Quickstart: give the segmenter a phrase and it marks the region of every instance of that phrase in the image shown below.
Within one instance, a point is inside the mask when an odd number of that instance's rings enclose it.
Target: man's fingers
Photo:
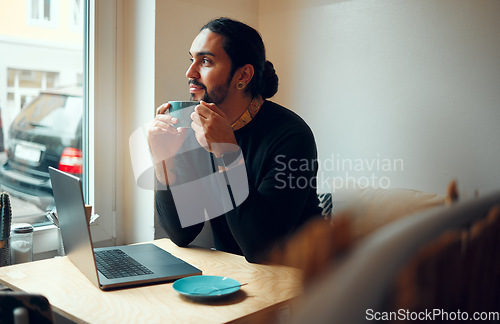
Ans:
[[[178,132],[177,130],[172,123],[170,118],[156,118],[149,128],[147,133],[153,134],[168,133],[177,134]],[[163,117],[167,117],[165,116],[160,116]]]
[[[164,114],[170,107],[170,103],[166,102],[168,103],[164,103],[157,108],[156,110],[156,114],[158,115],[160,114]]]
[[[173,124],[177,123],[178,119],[177,118],[172,116],[168,114],[160,114],[155,117],[155,121],[160,121],[166,123]]]
[[[217,114],[224,117],[225,115],[219,108],[216,104],[212,103],[208,103],[203,101],[200,101],[200,105],[204,106],[211,110]]]
[[[201,118],[206,119],[206,117],[202,116],[196,112],[192,112],[190,116],[190,117],[194,123],[198,125],[202,125],[202,123]]]
[[[198,123],[193,120],[192,124],[191,122],[191,127],[195,133],[199,133],[203,132],[203,127]]]
[[[194,132],[195,132],[195,136],[199,144],[203,147],[207,147],[207,142],[206,138],[205,133],[202,126],[193,122],[192,122],[191,126]]]
[[[212,115],[216,115],[221,117],[226,118],[226,115],[218,108],[216,104],[212,103],[207,103],[201,100],[200,105],[196,106],[195,111],[196,112],[203,118],[209,119],[208,118]]]
[[[178,134],[178,130],[171,126],[165,127],[153,126],[148,130],[149,135],[165,134],[166,133],[174,134]]]

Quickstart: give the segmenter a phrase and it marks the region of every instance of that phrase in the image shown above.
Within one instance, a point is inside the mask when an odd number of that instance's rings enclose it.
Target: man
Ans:
[[[158,185],[164,189],[156,191],[156,206],[159,220],[172,241],[180,246],[186,246],[200,233],[203,223],[182,227],[171,189],[178,185],[213,172],[225,172],[233,161],[238,160],[235,164],[246,167],[248,182],[248,195],[244,201],[221,216],[210,219],[216,248],[223,251],[244,255],[249,262],[265,262],[266,251],[279,241],[286,238],[312,217],[320,213],[316,192],[317,156],[315,141],[311,130],[301,118],[289,110],[265,99],[272,97],[277,92],[278,78],[271,63],[266,61],[264,44],[258,32],[245,24],[226,18],[218,18],[206,24],[194,40],[190,49],[191,63],[186,73],[192,100],[200,102],[192,116],[191,130],[175,128],[176,119],[166,113],[170,104],[161,105],[157,110],[157,115],[153,124],[148,130],[148,136],[153,153],[158,145],[157,136],[170,133],[170,154],[175,153],[193,138],[200,149],[191,150],[192,154],[179,154],[173,159],[167,159],[156,164],[156,174]],[[211,169],[200,173],[193,170],[205,168],[199,161],[203,159],[203,155],[210,155],[218,163]],[[233,190],[231,198],[233,202],[238,193]],[[196,202],[197,197],[193,195],[191,199]]]

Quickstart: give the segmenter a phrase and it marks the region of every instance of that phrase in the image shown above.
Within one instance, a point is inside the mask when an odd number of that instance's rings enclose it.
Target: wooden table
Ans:
[[[103,292],[91,283],[73,264],[67,257],[61,257],[5,267],[0,267],[0,283],[16,290],[41,294],[47,297],[54,311],[74,321],[94,323],[223,323],[227,322],[246,323],[253,323],[275,318],[276,314],[282,314],[287,309],[289,302],[300,294],[300,271],[289,267],[252,264],[247,262],[242,256],[194,247],[180,248],[167,239],[161,239],[152,242],[158,246],[202,270],[204,275],[215,275],[231,277],[242,283],[249,283],[239,291],[223,300],[200,303],[190,300],[174,291],[171,283]]]

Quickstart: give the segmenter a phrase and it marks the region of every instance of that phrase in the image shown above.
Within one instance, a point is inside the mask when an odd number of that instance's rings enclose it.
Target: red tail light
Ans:
[[[75,174],[82,174],[83,159],[82,155],[82,151],[78,149],[70,147],[68,147],[63,150],[60,161],[59,166],[59,170],[70,173]]]

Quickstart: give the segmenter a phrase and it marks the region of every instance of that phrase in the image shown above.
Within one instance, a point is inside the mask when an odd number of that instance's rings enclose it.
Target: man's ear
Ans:
[[[246,64],[238,69],[236,74],[237,78],[236,83],[242,83],[246,86],[252,79],[254,75],[254,67],[250,64]]]

